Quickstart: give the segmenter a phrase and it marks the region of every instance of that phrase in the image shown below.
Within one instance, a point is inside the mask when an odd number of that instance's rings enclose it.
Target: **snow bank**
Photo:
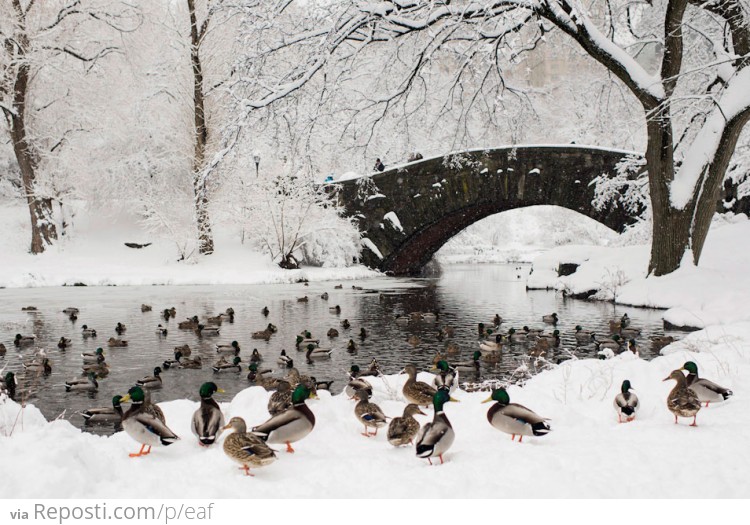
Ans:
[[[2,269],[0,273],[0,287],[60,286],[81,283],[91,286],[124,285],[251,284],[290,283],[303,279],[310,281],[356,279],[371,277],[379,274],[363,266],[340,268],[305,267],[300,270],[283,270],[273,263],[267,255],[254,251],[248,244],[241,244],[238,232],[230,226],[215,226],[215,253],[191,262],[178,262],[174,243],[145,233],[132,216],[101,217],[80,209],[75,219],[75,227],[42,255],[34,256],[28,253],[30,238],[27,209],[22,205],[13,204],[0,206],[0,222],[3,226],[3,234],[0,238],[0,253],[2,257]],[[145,243],[152,242],[150,246],[140,249],[126,248],[125,242]]]
[[[595,299],[613,300],[622,304],[669,309],[664,314],[665,320],[675,325],[701,328],[712,325],[750,320],[750,310],[744,307],[750,294],[750,246],[740,240],[750,237],[750,223],[744,215],[740,215],[727,224],[716,223],[710,230],[698,268],[687,259],[680,269],[664,277],[646,277],[651,246],[643,245],[610,248],[589,246],[568,246],[554,249],[534,259],[534,269],[527,282],[529,288],[552,288],[576,294],[596,290]],[[571,276],[557,277],[557,269],[560,263],[575,263],[581,265]]]
[[[746,417],[748,397],[742,386],[750,383],[750,323],[740,323],[691,334],[648,363],[628,353],[607,361],[573,360],[509,389],[511,399],[551,419],[552,433],[542,438],[525,438],[521,445],[490,426],[485,417],[490,405],[481,403],[488,393],[455,392],[461,403],[449,403],[445,409],[457,436],[443,466],[432,466],[416,457],[412,447],[394,449],[387,442],[382,428],[376,438],[365,438],[353,413],[355,404],[343,395],[320,394],[321,399],[308,402],[318,421],[313,433],[295,445],[296,454],[279,453],[278,462],[256,471],[256,478],[246,478],[218,447],[201,449],[188,428],[198,402],[181,400],[161,403],[169,425],[182,439],[170,447],[155,449],[148,457],[131,459],[126,455],[139,447],[125,432],[106,438],[80,432],[66,421],[18,426],[11,436],[0,436],[0,460],[5,474],[0,478],[0,490],[5,498],[74,497],[184,498],[309,497],[383,497],[600,498],[604,497],[679,498],[750,497],[744,473],[750,468],[750,420]],[[700,410],[697,428],[688,427],[686,419],[676,426],[664,400],[673,384],[661,380],[689,359],[698,363],[702,375],[734,390],[735,394],[728,402]],[[251,425],[265,421],[268,392],[252,386],[221,405],[227,417],[241,416]],[[373,381],[374,399],[390,417],[400,415],[405,403],[399,393],[406,376],[389,376]],[[624,379],[630,379],[643,405],[635,422],[619,425],[611,402]],[[8,419],[17,408],[8,400],[0,406],[0,420]],[[422,424],[432,417],[418,416]],[[33,408],[26,407],[27,422]]]

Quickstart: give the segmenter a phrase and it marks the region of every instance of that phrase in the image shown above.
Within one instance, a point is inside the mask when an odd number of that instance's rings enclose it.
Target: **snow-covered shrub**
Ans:
[[[302,261],[325,266],[342,266],[350,264],[359,254],[359,232],[351,220],[343,216],[343,209],[337,202],[335,191],[330,191],[331,186],[316,185],[308,174],[300,172],[291,176],[279,176],[260,179],[254,188],[252,200],[247,206],[245,229],[253,243],[266,253],[283,268],[297,268]]]

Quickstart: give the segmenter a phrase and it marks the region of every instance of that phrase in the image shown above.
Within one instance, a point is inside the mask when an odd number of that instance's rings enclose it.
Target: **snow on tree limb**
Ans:
[[[741,70],[728,82],[724,91],[696,136],[684,157],[682,167],[671,184],[670,189],[670,201],[675,208],[682,209],[690,202],[697,190],[697,186],[716,157],[717,151],[729,123],[750,113],[750,67],[746,67]]]

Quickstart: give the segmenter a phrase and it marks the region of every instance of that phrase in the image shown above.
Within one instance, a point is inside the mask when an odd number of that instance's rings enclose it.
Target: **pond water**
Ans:
[[[384,373],[398,373],[407,362],[429,371],[436,352],[456,343],[461,353],[449,356],[449,361],[468,360],[478,347],[477,323],[490,324],[496,313],[503,317],[502,332],[512,327],[554,328],[541,322],[543,314],[558,313],[562,344],[546,357],[549,361],[597,354],[593,345],[577,346],[573,334],[575,325],[607,335],[610,321],[626,312],[642,333],[638,339],[641,358],[649,359],[658,354],[650,349],[649,336],[664,334],[660,310],[615,307],[611,304],[567,299],[552,291],[526,291],[525,282],[530,267],[526,265],[448,265],[439,277],[418,279],[386,278],[343,282],[340,290],[335,282],[276,285],[231,286],[73,287],[0,290],[0,340],[8,350],[0,360],[0,369],[17,373],[20,393],[16,397],[37,405],[48,419],[62,417],[83,428],[85,424],[79,412],[93,406],[109,406],[113,395],[125,393],[138,378],[152,374],[153,368],[173,356],[174,347],[186,344],[204,361],[202,370],[164,370],[163,388],[152,392],[154,402],[183,398],[198,400],[197,390],[202,383],[211,379],[227,392],[219,399],[228,399],[248,385],[246,369],[252,349],[257,348],[264,358],[261,368],[272,369],[278,377],[287,373],[276,361],[281,349],[286,349],[300,373],[313,375],[319,380],[334,380],[331,390],[339,393],[346,384],[346,372],[355,362],[365,369],[374,356]],[[462,381],[504,380],[516,381],[546,366],[528,357],[529,344],[506,345],[498,362],[483,362],[479,376],[463,374]],[[100,381],[98,393],[65,393],[64,381],[81,376],[81,352],[92,352],[102,346],[112,372]],[[177,322],[194,315],[204,318],[225,311],[229,306],[235,310],[234,323],[223,322],[219,337],[198,337],[193,331],[177,329]],[[235,339],[240,345],[244,372],[214,374],[210,367],[218,358],[215,343],[228,344]],[[295,349],[295,335],[306,329],[333,351],[331,358],[306,364],[304,353]],[[49,375],[24,373],[22,362],[31,358],[40,347],[45,349],[53,369]],[[419,311],[440,311],[437,323],[416,322],[403,326],[394,322],[395,315]],[[114,328],[119,321],[128,329],[121,337],[130,343],[124,348],[107,348],[107,338],[118,337]],[[251,339],[251,332],[263,330],[269,321],[279,328],[269,341]],[[12,342],[16,333],[37,336],[34,345],[18,348]],[[439,341],[436,332],[447,324],[455,328],[455,336]],[[97,330],[98,338],[82,338],[81,327],[85,324]],[[61,310],[72,305],[81,311],[74,323]],[[160,312],[174,306],[177,316],[165,323]],[[61,335],[72,340],[70,348],[61,351],[56,346]],[[154,332],[160,322],[169,328],[166,338]],[[355,340],[358,349],[352,354],[345,349],[350,338]],[[325,335],[332,326],[341,336],[329,340]],[[141,313],[141,303],[153,305],[153,311]],[[341,305],[341,314],[330,313],[329,306]],[[421,340],[415,347],[406,340],[415,335]],[[112,428],[92,427],[95,432],[112,432]],[[368,332],[365,340],[358,337],[362,326]],[[341,320],[348,319],[352,328],[344,330]],[[20,310],[25,306],[36,306],[35,313]],[[260,312],[265,305],[271,311],[267,318]],[[327,301],[320,297],[325,291],[330,295]],[[307,295],[307,303],[296,300]]]

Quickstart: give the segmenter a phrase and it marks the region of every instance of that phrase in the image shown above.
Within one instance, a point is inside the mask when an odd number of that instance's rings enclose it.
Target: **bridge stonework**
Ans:
[[[490,215],[513,209],[538,205],[556,205],[577,211],[619,232],[636,220],[620,207],[600,211],[593,207],[594,186],[590,181],[603,174],[615,175],[617,163],[627,156],[627,152],[572,146],[521,146],[465,152],[419,161],[373,175],[336,183],[339,188],[339,196],[347,214],[356,218],[363,237],[362,263],[392,275],[416,275],[444,243],[471,224]]]

